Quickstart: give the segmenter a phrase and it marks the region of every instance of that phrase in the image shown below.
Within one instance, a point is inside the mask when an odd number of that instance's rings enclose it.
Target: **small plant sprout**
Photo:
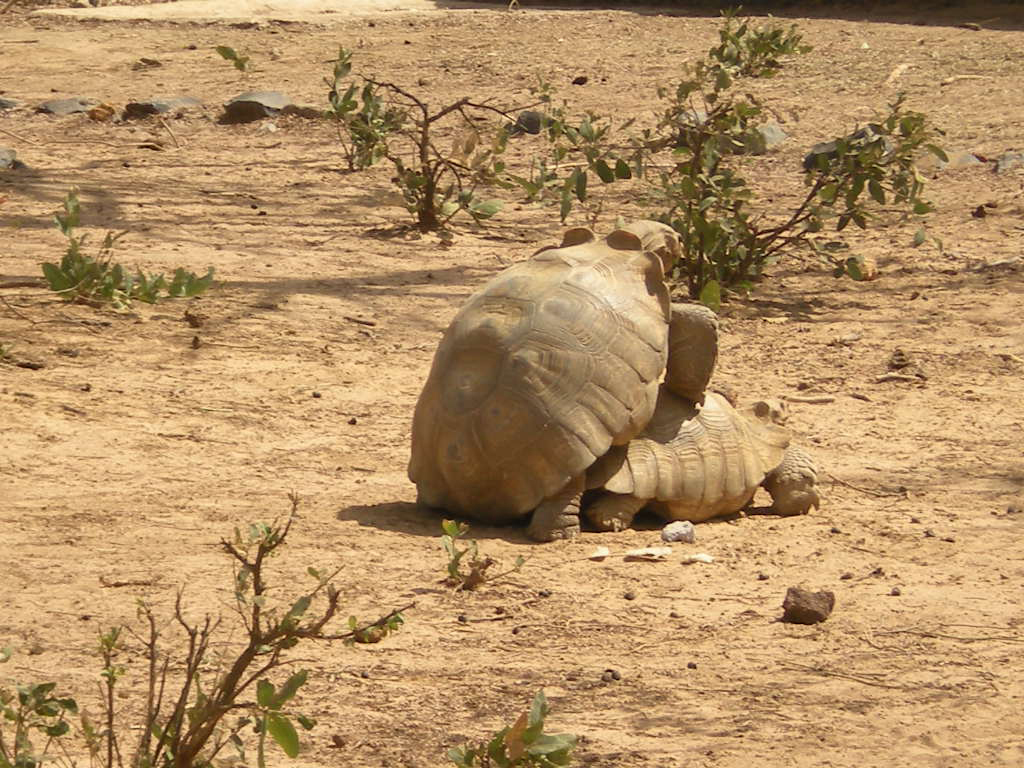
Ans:
[[[459,590],[473,591],[485,582],[493,582],[520,570],[526,560],[521,556],[517,556],[512,569],[496,574],[488,574],[489,569],[498,563],[487,555],[481,557],[476,540],[466,539],[464,547],[460,547],[459,543],[468,531],[470,527],[464,523],[446,519],[442,521],[442,545],[448,558],[447,573],[444,583]]]
[[[577,745],[578,737],[570,733],[548,734],[544,732],[546,718],[550,711],[542,689],[536,694],[529,712],[522,713],[514,724],[498,731],[488,742],[475,746],[459,747],[451,749],[448,754],[449,760],[459,768],[513,768],[520,767],[551,768],[570,765],[572,752]]]
[[[43,275],[50,289],[69,301],[84,303],[96,307],[107,304],[119,309],[129,306],[136,300],[153,304],[163,298],[189,298],[205,292],[213,283],[214,270],[212,266],[203,277],[182,268],[177,268],[169,281],[163,274],[147,274],[138,270],[134,276],[121,265],[113,261],[114,246],[127,232],[116,233],[107,232],[100,244],[95,258],[84,253],[87,236],[75,234],[80,224],[80,203],[76,189],[67,192],[61,211],[54,216],[56,225],[69,243],[60,264],[47,262],[42,264]]]
[[[223,45],[215,46],[215,51],[224,59],[232,63],[235,68],[242,72],[247,72],[249,68],[250,56],[241,54],[231,47]]]
[[[78,715],[78,705],[73,698],[55,696],[56,682],[17,685],[13,690],[0,686],[0,768],[35,768],[50,757],[50,751],[56,742],[70,731],[69,715]],[[0,663],[8,662],[13,652],[11,647],[2,647],[0,651]]]

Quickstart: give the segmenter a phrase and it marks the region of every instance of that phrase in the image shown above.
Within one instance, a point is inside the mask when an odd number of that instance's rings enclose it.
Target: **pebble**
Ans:
[[[27,166],[17,159],[17,155],[16,150],[0,147],[0,170],[14,170],[23,169]]]
[[[191,109],[202,109],[204,105],[201,101],[192,97],[182,96],[183,97],[160,98],[130,102],[125,105],[122,115],[122,119],[137,119],[159,114],[165,114],[171,112],[181,112]]]
[[[899,596],[902,594],[901,589],[897,586],[896,586],[891,589],[890,594],[892,596]]]
[[[682,565],[688,565],[696,563],[702,563],[709,564],[714,562],[714,558],[710,555],[702,553],[698,553],[696,554],[684,555],[681,561]]]
[[[0,112],[16,108],[20,105],[20,102],[4,98],[0,98]]]
[[[251,122],[268,117],[275,117],[292,102],[284,93],[276,91],[265,91],[263,92],[247,92],[237,96],[226,103],[221,122],[230,124]]]
[[[59,116],[65,116],[78,113],[84,113],[99,103],[97,100],[79,97],[69,97],[71,98],[49,100],[40,104],[35,108],[37,112]]]
[[[810,625],[825,621],[829,616],[834,608],[835,600],[834,592],[828,591],[814,592],[798,587],[790,587],[787,591],[783,604],[782,622]]]
[[[665,526],[661,532],[661,537],[663,541],[670,542],[677,542],[694,543],[695,539],[695,529],[693,523],[686,521],[674,521]]]
[[[612,669],[608,669],[603,672],[601,677],[602,681],[607,682],[617,681],[621,680],[621,673],[616,670]]]

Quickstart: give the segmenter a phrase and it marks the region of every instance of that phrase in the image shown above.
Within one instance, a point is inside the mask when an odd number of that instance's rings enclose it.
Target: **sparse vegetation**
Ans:
[[[106,232],[94,258],[83,252],[88,235],[78,235],[75,230],[80,224],[80,204],[76,189],[67,193],[61,211],[53,219],[68,242],[67,249],[60,263],[42,263],[42,271],[49,288],[67,300],[98,306],[109,304],[117,308],[127,307],[135,300],[153,304],[163,298],[189,298],[205,292],[213,282],[214,271],[212,267],[201,277],[183,268],[176,269],[170,280],[158,273],[147,274],[139,270],[134,276],[120,264],[113,261],[115,244],[127,233]]]
[[[742,20],[736,25],[739,8],[722,12],[725,22],[719,30],[720,44],[709,51],[709,58],[713,59],[732,76],[771,77],[783,66],[778,57],[806,53],[812,50],[811,46],[802,44],[802,34],[797,31],[797,25],[793,24],[786,28],[774,23],[754,27],[749,20]]]
[[[215,46],[215,51],[224,59],[230,62],[238,70],[244,73],[249,70],[250,56],[239,53],[233,48],[225,45]]]
[[[333,78],[328,81],[331,112],[338,121],[342,144],[350,169],[365,168],[383,158],[391,162],[396,170],[392,180],[401,192],[407,208],[422,231],[442,230],[456,215],[463,213],[478,221],[489,218],[499,211],[500,201],[484,199],[478,195],[479,188],[492,183],[505,170],[501,157],[507,145],[507,132],[501,127],[490,137],[473,121],[473,113],[494,112],[507,117],[502,110],[464,98],[435,109],[408,90],[393,83],[364,78],[362,85],[343,83],[351,69],[351,53],[342,47],[334,64]],[[437,139],[439,126],[454,121],[456,138],[449,152],[440,148]]]
[[[492,575],[489,571],[498,562],[489,556],[481,556],[477,541],[463,538],[470,528],[466,524],[447,519],[442,521],[442,546],[448,558],[447,565],[447,575],[444,581],[449,586],[462,590],[473,590],[486,582],[491,582],[520,570],[525,562],[523,557],[517,556],[512,569]],[[465,541],[466,546],[460,548],[459,541]]]
[[[536,694],[529,712],[522,713],[515,723],[500,730],[488,741],[477,746],[452,748],[448,754],[449,760],[460,768],[511,768],[522,767],[551,768],[569,765],[578,740],[576,736],[568,733],[548,734],[544,732],[546,718],[550,711],[542,689]]]
[[[172,622],[187,646],[182,654],[168,649],[166,632],[149,603],[141,602],[138,611],[142,629],[116,626],[100,634],[99,645],[103,722],[97,725],[83,712],[80,731],[92,764],[112,768],[190,768],[209,766],[229,747],[241,762],[247,760],[247,734],[254,734],[257,765],[265,766],[268,737],[289,757],[297,756],[300,746],[297,726],[308,731],[315,726],[314,720],[291,709],[291,703],[308,678],[309,671],[301,668],[276,685],[270,677],[291,664],[285,653],[308,640],[378,642],[402,625],[402,609],[393,611],[365,625],[350,616],[348,632],[332,633],[327,628],[339,611],[340,592],[331,584],[341,569],[327,573],[311,567],[306,571],[314,584],[292,602],[273,599],[264,566],[285,544],[300,501],[293,493],[288,519],[270,524],[254,524],[220,544],[234,562],[234,607],[244,630],[241,648],[222,652],[213,650],[225,644],[220,619],[209,616],[196,623],[186,617],[182,593],[177,595]],[[53,697],[56,682],[18,686],[14,692],[0,689],[0,768],[35,768],[55,743],[70,732],[68,716],[79,713],[75,699]],[[147,672],[143,722],[130,724],[116,705],[121,698],[119,685],[127,670],[117,659],[128,654],[142,654]],[[34,746],[33,731],[46,737],[43,747]],[[314,601],[322,606],[313,612]],[[131,739],[132,752],[125,751]]]

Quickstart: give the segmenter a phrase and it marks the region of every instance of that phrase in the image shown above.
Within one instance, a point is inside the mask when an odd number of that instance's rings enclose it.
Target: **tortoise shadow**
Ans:
[[[526,535],[525,524],[511,524],[503,526],[490,525],[449,513],[445,511],[408,502],[386,502],[372,505],[352,505],[339,510],[335,518],[340,521],[354,521],[362,526],[427,538],[436,538],[442,535],[441,524],[444,519],[455,519],[470,525],[469,538],[477,540],[500,540],[517,544],[537,544]]]

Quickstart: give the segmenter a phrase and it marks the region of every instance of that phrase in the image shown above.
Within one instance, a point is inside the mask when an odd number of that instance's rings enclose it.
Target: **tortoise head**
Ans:
[[[622,229],[635,235],[640,239],[644,250],[655,254],[661,259],[665,275],[669,275],[673,267],[682,256],[681,242],[679,236],[673,228],[661,222],[650,220],[638,220],[626,225]]]

